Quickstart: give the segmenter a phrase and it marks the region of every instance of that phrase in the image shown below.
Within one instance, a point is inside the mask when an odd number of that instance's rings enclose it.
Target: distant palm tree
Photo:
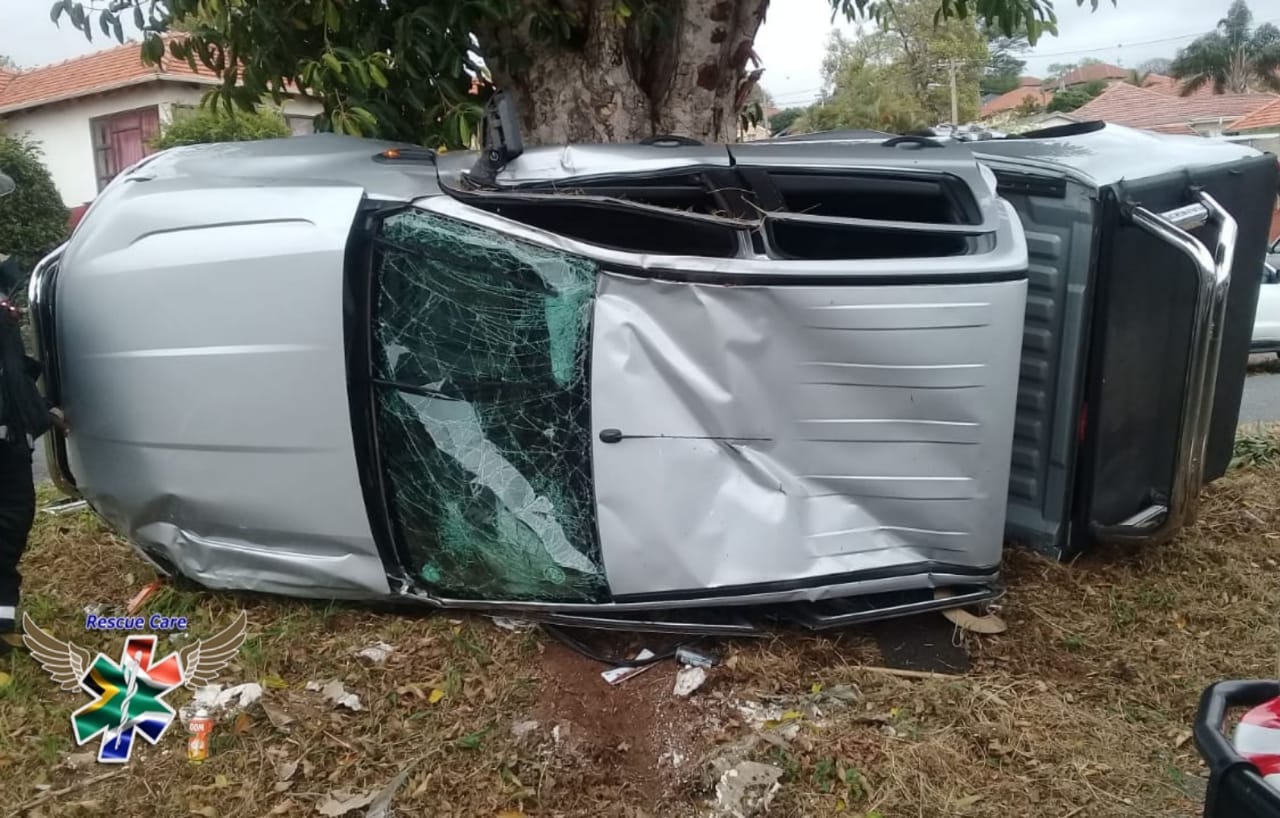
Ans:
[[[1186,96],[1211,83],[1215,93],[1244,93],[1252,89],[1280,90],[1280,29],[1270,23],[1251,28],[1253,16],[1245,0],[1235,0],[1224,19],[1220,20],[1216,31],[1199,37],[1180,51],[1170,68],[1171,75],[1183,82],[1180,94]]]

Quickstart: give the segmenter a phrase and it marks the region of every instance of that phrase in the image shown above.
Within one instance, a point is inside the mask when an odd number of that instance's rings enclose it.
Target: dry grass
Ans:
[[[860,630],[819,636],[796,633],[720,645],[730,659],[689,702],[671,697],[672,668],[661,665],[615,689],[597,679],[598,668],[536,633],[512,634],[482,618],[380,614],[356,607],[167,589],[148,609],[193,615],[195,635],[207,634],[242,607],[248,610],[253,635],[224,681],[270,680],[267,702],[294,720],[282,731],[257,708],[237,723],[219,725],[209,762],[189,766],[176,728],[114,778],[44,802],[32,815],[316,815],[316,804],[334,790],[369,791],[410,769],[395,804],[401,815],[676,816],[699,814],[714,788],[706,763],[729,752],[782,767],[784,776],[770,815],[989,816],[1196,816],[1203,796],[1203,769],[1187,736],[1197,697],[1215,679],[1276,675],[1280,634],[1280,465],[1265,460],[1234,471],[1205,492],[1199,524],[1163,548],[1095,554],[1066,567],[1014,548],[1008,555],[1002,614],[1011,625],[1007,635],[968,640],[975,667],[966,677],[914,681],[871,672],[861,666],[879,662],[875,644]],[[119,607],[152,577],[147,567],[88,517],[41,517],[26,567],[29,610],[43,626],[113,656],[121,640],[83,633],[83,606]],[[30,799],[103,773],[96,763],[73,767],[68,716],[85,699],[58,691],[25,656],[11,661],[12,684],[0,690],[0,777],[8,794],[0,814]],[[331,710],[303,685],[340,677],[368,708],[360,714]],[[785,714],[779,724],[754,728],[738,706],[744,700],[774,705]],[[397,648],[385,666],[368,668],[351,653],[379,639]],[[840,684],[859,691],[853,703],[827,697]],[[511,727],[529,719],[539,726],[518,740]]]

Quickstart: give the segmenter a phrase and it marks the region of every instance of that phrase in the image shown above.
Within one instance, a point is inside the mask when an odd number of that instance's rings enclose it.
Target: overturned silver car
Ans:
[[[162,570],[211,587],[362,600],[415,599],[442,606],[513,608],[561,622],[734,631],[751,628],[731,611],[780,605],[817,627],[989,598],[996,588],[1020,424],[1037,407],[1054,424],[1075,425],[1072,413],[1027,403],[1024,316],[1041,316],[1046,305],[1027,301],[1029,257],[1022,219],[972,147],[923,137],[834,138],[724,146],[663,139],[640,145],[553,147],[460,156],[333,135],[169,150],[124,172],[97,199],[67,244],[40,264],[30,291],[49,393],[66,409],[75,434],[50,439],[53,472]],[[1055,164],[1014,157],[1003,162],[1028,197],[1027,177],[1067,178]],[[1202,453],[1209,426],[1203,415],[1173,422]],[[1255,151],[1214,145],[1209,162],[1253,161]],[[1198,367],[1220,348],[1195,336],[1185,361]],[[1202,223],[1236,222],[1210,197]],[[1201,373],[1195,405],[1214,398]],[[1167,157],[1186,147],[1163,140]]]

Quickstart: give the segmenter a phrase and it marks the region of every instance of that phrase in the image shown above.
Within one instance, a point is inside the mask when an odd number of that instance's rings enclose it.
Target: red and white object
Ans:
[[[1233,743],[1240,756],[1256,766],[1266,782],[1280,791],[1280,698],[1275,698],[1253,708],[1244,715],[1233,736]]]

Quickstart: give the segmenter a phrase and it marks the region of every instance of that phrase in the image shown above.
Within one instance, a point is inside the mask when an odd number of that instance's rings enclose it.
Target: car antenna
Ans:
[[[484,186],[493,186],[498,173],[510,162],[522,154],[524,150],[518,115],[514,101],[506,92],[498,91],[486,104],[481,124],[481,154],[470,171],[470,179]]]

